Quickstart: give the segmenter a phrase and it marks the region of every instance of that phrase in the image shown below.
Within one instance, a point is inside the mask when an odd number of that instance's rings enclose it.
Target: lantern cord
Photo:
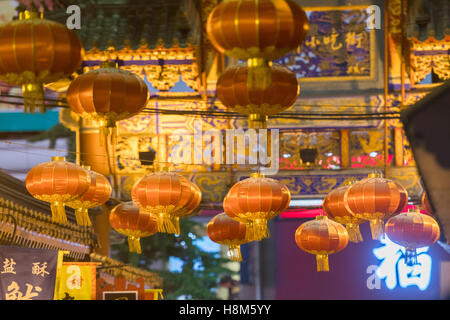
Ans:
[[[242,257],[240,247],[240,245],[232,244],[230,244],[228,248],[228,252],[227,253],[231,261],[241,262],[242,261]]]
[[[316,254],[317,270],[319,272],[323,271],[328,273],[329,269],[328,254]]]

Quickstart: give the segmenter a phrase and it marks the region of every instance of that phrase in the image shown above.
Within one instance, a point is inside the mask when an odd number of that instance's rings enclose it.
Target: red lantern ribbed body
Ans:
[[[67,91],[67,101],[72,111],[84,117],[99,121],[101,126],[113,127],[116,121],[122,120],[140,112],[146,105],[148,97],[148,88],[144,81],[138,76],[131,72],[112,67],[95,69],[77,77],[70,85]]]
[[[419,210],[411,210],[407,212],[399,214],[391,218],[386,222],[385,231],[390,240],[405,247],[406,251],[406,255],[405,260],[407,265],[412,265],[417,264],[417,258],[416,249],[434,244],[440,238],[440,229],[438,223],[430,216],[425,214],[421,214]]]
[[[96,207],[101,205],[108,201],[111,195],[112,189],[108,179],[104,176],[94,171],[85,168],[89,172],[91,180],[90,186],[87,191],[75,200],[67,203],[68,206],[75,209],[76,219],[78,224],[84,226],[92,226],[88,213],[88,209]]]
[[[265,177],[259,174],[252,174],[251,177],[238,182],[230,189],[223,202],[223,207],[226,214],[231,218],[241,222],[247,223],[248,231],[247,240],[259,240],[270,237],[267,225],[267,221],[281,214],[289,205],[291,197],[288,188],[277,180]]]
[[[12,84],[21,85],[24,98],[24,109],[33,112],[35,107],[39,107],[44,113],[44,91],[43,84],[54,82],[62,78],[71,76],[81,65],[82,45],[76,34],[64,25],[50,20],[40,19],[38,12],[25,11],[24,13],[20,13],[21,19],[0,25],[0,79]]]
[[[288,69],[274,63],[270,69],[271,85],[266,88],[258,88],[249,86],[249,69],[245,64],[240,64],[228,68],[219,78],[217,82],[216,89],[218,99],[228,108],[234,111],[242,114],[251,115],[252,117],[273,115],[285,110],[292,106],[295,102],[299,93],[299,86],[297,80],[296,75]]]
[[[406,189],[398,183],[388,179],[378,177],[374,174],[370,174],[368,178],[363,179],[355,183],[348,188],[344,195],[344,203],[347,209],[356,217],[362,219],[369,220],[373,240],[379,240],[384,234],[383,225],[384,227],[384,220],[402,212],[406,206],[408,201],[408,195]]]
[[[52,212],[52,221],[60,223],[66,223],[67,219],[64,207],[68,202],[73,201],[83,195],[90,188],[91,180],[89,172],[81,167],[72,163],[66,162],[64,157],[53,157],[52,161],[39,164],[32,168],[27,175],[25,183],[28,191],[33,197],[50,203]]]
[[[327,218],[326,216],[317,216],[315,220],[306,222],[299,226],[295,233],[295,240],[299,248],[309,253],[316,255],[317,265],[317,271],[329,271],[328,255],[342,250],[347,246],[349,239],[348,232],[344,226]]]
[[[345,226],[349,234],[349,241],[356,243],[363,241],[363,239],[359,227],[359,225],[367,221],[354,216],[346,207],[344,203],[344,195],[349,186],[349,185],[336,188],[326,195],[323,202],[323,209],[327,216],[333,220]]]
[[[217,215],[211,219],[207,226],[207,234],[210,239],[215,242],[229,247],[228,252],[229,257],[233,261],[242,261],[241,251],[240,250],[240,245],[249,242],[246,238],[246,224],[241,222],[236,221],[232,219],[225,213],[222,213]]]
[[[208,17],[206,26],[208,37],[216,49],[220,52],[240,60],[255,58],[260,58],[268,60],[274,60],[299,47],[305,38],[308,30],[308,19],[302,8],[292,0],[233,0],[222,2],[213,9]]]
[[[129,252],[135,252],[140,254],[142,252],[140,244],[140,238],[150,236],[154,234],[158,231],[157,224],[157,218],[153,215],[139,208],[131,201],[122,203],[113,208],[110,214],[110,224],[116,231],[127,236],[128,236]]]
[[[195,186],[186,178],[174,172],[155,172],[146,175],[135,183],[132,189],[131,195],[134,203],[139,207],[157,216],[158,220],[158,231],[163,232],[180,234],[179,223],[179,218],[184,217],[192,213],[199,204],[201,200],[201,193],[199,188]]]

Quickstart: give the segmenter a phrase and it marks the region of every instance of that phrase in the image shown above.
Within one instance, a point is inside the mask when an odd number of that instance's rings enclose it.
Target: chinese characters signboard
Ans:
[[[0,246],[0,300],[53,300],[55,291],[55,286],[58,258],[58,251],[41,249],[7,246]]]
[[[368,79],[374,76],[374,66],[375,38],[374,31],[367,28],[368,13],[366,7],[346,8],[313,8],[314,11],[307,11],[307,15],[310,22],[310,29],[307,37],[302,45],[299,53],[291,53],[273,62],[284,65],[297,74],[297,77],[309,81],[319,80],[324,81],[336,79]]]

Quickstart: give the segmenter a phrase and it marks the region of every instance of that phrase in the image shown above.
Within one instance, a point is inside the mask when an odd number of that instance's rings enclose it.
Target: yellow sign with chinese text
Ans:
[[[85,262],[64,262],[60,272],[57,276],[59,277],[59,289],[55,295],[55,300],[96,300],[96,266],[99,263]]]

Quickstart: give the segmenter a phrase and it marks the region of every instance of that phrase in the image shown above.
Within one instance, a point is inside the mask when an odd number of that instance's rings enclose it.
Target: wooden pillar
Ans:
[[[341,168],[349,168],[350,166],[350,150],[349,145],[350,147],[349,136],[349,129],[341,129],[340,132],[340,138],[341,164]]]
[[[88,165],[90,166],[92,170],[107,176],[111,174],[111,171],[109,167],[108,162],[107,151],[105,141],[100,142],[101,137],[100,138],[99,127],[91,121],[82,120],[80,124],[78,144],[77,149],[80,150],[80,158],[81,164]]]
[[[395,157],[395,166],[399,167],[403,166],[404,160],[404,152],[403,135],[402,128],[397,126],[394,130],[394,143],[395,153],[394,151]]]
[[[109,177],[111,173],[110,165],[108,162],[108,155],[105,140],[101,144],[100,137],[100,131],[98,125],[91,121],[84,120],[80,121],[79,138],[77,149],[80,150],[80,164],[89,165],[92,170]],[[109,256],[109,237],[110,231],[109,214],[110,212],[106,205],[102,205],[102,213],[96,216],[92,220],[94,231],[97,235],[100,247],[95,249],[95,253],[107,256]]]

